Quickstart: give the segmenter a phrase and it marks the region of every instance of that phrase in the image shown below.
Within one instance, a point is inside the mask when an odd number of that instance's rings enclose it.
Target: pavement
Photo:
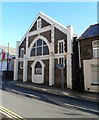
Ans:
[[[43,85],[39,85],[31,83],[19,81],[13,81],[9,80],[9,84],[11,84],[15,86],[20,87],[25,89],[29,89],[30,90],[43,92],[56,95],[59,96],[70,97],[75,99],[86,100],[99,103],[99,93],[87,92],[82,92],[74,91],[70,89],[65,88],[63,89],[52,86]]]

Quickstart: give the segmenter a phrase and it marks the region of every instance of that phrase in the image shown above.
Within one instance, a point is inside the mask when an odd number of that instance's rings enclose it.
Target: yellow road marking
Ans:
[[[12,118],[23,120],[25,119],[15,113],[9,110],[2,106],[0,106],[0,112],[1,110],[3,114],[4,113]]]
[[[9,118],[13,118],[4,112],[0,110],[0,112]]]

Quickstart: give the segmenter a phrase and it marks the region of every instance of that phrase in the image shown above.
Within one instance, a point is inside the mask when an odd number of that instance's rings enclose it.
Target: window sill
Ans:
[[[91,83],[91,85],[95,86],[99,86],[99,83]]]

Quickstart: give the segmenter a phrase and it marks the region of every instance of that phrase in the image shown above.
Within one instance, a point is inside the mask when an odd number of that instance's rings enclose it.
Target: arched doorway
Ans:
[[[43,62],[41,61],[34,61],[32,65],[31,64],[32,70],[32,82],[34,83],[38,83],[39,84],[44,83],[44,68],[45,66]]]

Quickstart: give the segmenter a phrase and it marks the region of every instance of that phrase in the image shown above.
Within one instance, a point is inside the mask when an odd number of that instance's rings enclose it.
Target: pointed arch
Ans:
[[[32,64],[31,66],[32,68],[32,82],[35,83],[44,83],[44,71],[45,63],[44,65],[43,61],[39,60],[35,60]],[[41,64],[42,70],[42,74],[36,75],[35,72],[35,67],[38,62]]]

